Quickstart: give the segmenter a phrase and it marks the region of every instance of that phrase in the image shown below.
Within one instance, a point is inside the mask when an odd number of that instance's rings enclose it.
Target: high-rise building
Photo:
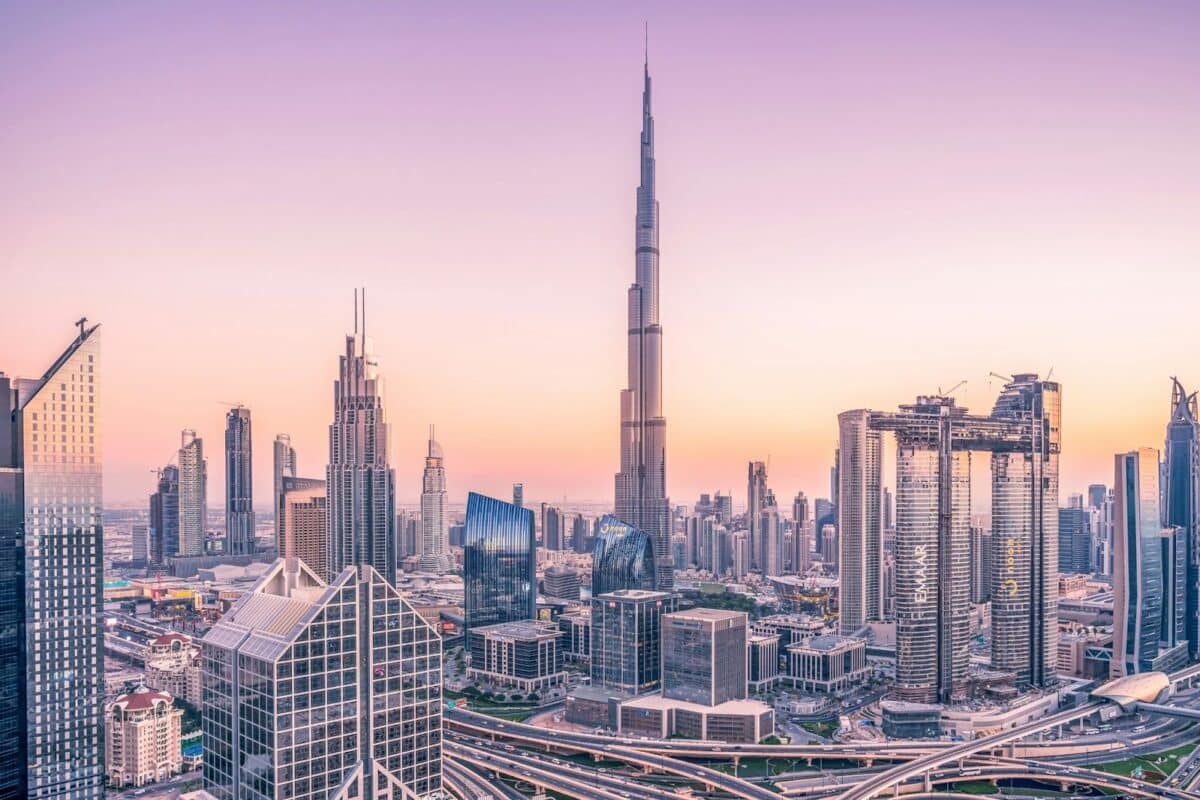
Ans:
[[[468,496],[464,548],[464,613],[466,629],[507,622],[534,619],[536,604],[536,547],[533,512],[471,491]]]
[[[157,490],[150,498],[149,532],[150,542],[149,560],[152,565],[161,566],[166,563],[166,559],[178,555],[180,546],[179,529],[180,518],[179,509],[179,468],[174,465],[167,465],[158,474]]]
[[[323,480],[285,476],[281,483],[283,494],[282,536],[278,544],[281,558],[298,558],[323,580],[331,580],[328,559],[327,534],[328,530],[327,483]]]
[[[334,385],[334,415],[329,430],[329,461],[326,474],[329,523],[329,571],[339,575],[345,566],[369,564],[389,582],[395,581],[397,561],[395,546],[395,476],[388,459],[389,425],[386,420],[382,382],[378,363],[366,334],[365,297],[362,309],[362,330],[360,334],[356,293],[355,323],[354,334],[346,337],[344,354],[339,357],[339,376]]]
[[[970,550],[971,588],[971,602],[977,604],[986,602],[990,599],[991,593],[992,557],[991,534],[982,527],[973,525],[970,530],[971,540]]]
[[[712,706],[731,700],[744,699],[747,693],[746,659],[748,622],[744,612],[696,608],[664,615],[662,619],[662,693],[666,698]]]
[[[563,549],[563,517],[559,509],[546,503],[542,503],[540,508],[542,539],[542,544],[546,549],[556,551]]]
[[[132,526],[131,535],[131,562],[135,564],[144,566],[148,563],[149,547],[149,529],[147,525],[135,525]]]
[[[547,597],[565,600],[578,601],[580,597],[580,577],[578,572],[573,568],[566,565],[557,564],[548,568],[543,575],[543,585],[544,593]]]
[[[646,532],[653,543],[657,573],[656,588],[669,592],[673,586],[673,569],[670,546],[671,531],[669,503],[666,492],[665,443],[666,422],[662,405],[662,330],[659,313],[659,210],[655,193],[654,122],[651,112],[651,84],[647,64],[644,71],[643,120],[640,144],[640,181],[637,191],[637,210],[635,222],[635,280],[628,292],[628,386],[621,394],[620,469],[615,478],[615,515],[623,521]]]
[[[593,538],[591,534],[592,528],[592,523],[588,518],[581,514],[574,516],[572,524],[572,543],[574,552],[579,553],[584,553],[589,552],[593,545]]]
[[[108,782],[117,788],[140,787],[170,778],[182,770],[181,733],[182,709],[175,706],[170,695],[143,687],[119,696],[107,707],[105,723],[105,745]]]
[[[1164,459],[1163,516],[1165,524],[1181,528],[1185,551],[1184,605],[1185,637],[1189,643],[1189,656],[1193,659],[1200,658],[1200,416],[1197,412],[1197,396],[1195,392],[1188,394],[1178,379],[1173,378],[1171,412],[1167,427]]]
[[[435,630],[371,565],[347,566],[328,584],[296,559],[279,559],[203,638],[203,708],[204,790],[219,800],[321,799],[350,797],[395,800],[431,800],[442,797],[441,643]]]
[[[870,426],[870,410],[852,410],[838,415],[839,431],[838,464],[833,473],[838,479],[836,511],[839,540],[839,576],[840,630],[847,635],[861,628],[866,622],[884,619],[882,580],[882,517],[880,512],[883,450],[881,433]]]
[[[225,441],[226,521],[226,552],[235,555],[252,554],[256,551],[252,483],[252,446],[250,410],[240,405],[229,410],[226,419]]]
[[[592,596],[622,590],[654,590],[656,578],[655,560],[656,556],[652,541],[647,533],[623,522],[611,515],[605,515],[599,521],[599,526],[593,547]]]
[[[1099,509],[1103,507],[1106,501],[1108,495],[1107,488],[1104,484],[1092,484],[1088,486],[1087,495],[1088,507],[1095,509]]]
[[[513,505],[519,508],[523,508],[524,487],[522,483],[513,483]]]
[[[638,694],[658,687],[661,677],[662,618],[675,609],[675,600],[669,593],[638,589],[623,589],[594,595],[591,602],[591,667],[592,685],[628,694]]]
[[[760,550],[759,559],[761,572],[767,576],[777,576],[784,573],[784,550],[783,533],[781,528],[779,511],[772,494],[769,494],[769,504],[764,506],[760,515]]]
[[[282,433],[275,437],[273,445],[273,509],[275,518],[276,544],[277,552],[282,552],[283,512],[283,478],[288,477],[296,477],[298,473],[298,465],[296,452],[292,445],[290,434]]]
[[[825,545],[823,540],[824,532],[827,525],[831,530],[836,531],[837,519],[837,510],[835,504],[825,498],[817,498],[814,502],[814,528],[815,536],[814,547],[817,552],[825,552]],[[828,561],[836,561],[835,558]]]
[[[1080,507],[1058,509],[1058,572],[1063,573],[1090,574],[1091,570],[1092,532],[1091,524],[1092,510]]]
[[[178,452],[179,485],[179,497],[178,501],[179,515],[178,527],[179,541],[178,556],[204,556],[207,524],[207,463],[203,453],[203,440],[197,436],[194,430],[186,429],[181,432],[181,446]]]
[[[1158,452],[1149,447],[1115,456],[1114,493],[1116,503],[1115,524],[1113,639],[1112,673],[1115,677],[1158,669],[1159,646],[1162,614],[1163,577],[1161,559],[1161,530]]]
[[[100,338],[97,324],[89,327],[80,319],[78,335],[39,379],[10,378],[0,372],[0,797],[80,799],[103,798],[105,778],[103,748],[104,654],[103,650],[102,457]]]
[[[1167,526],[1162,529],[1160,544],[1160,555],[1163,579],[1162,608],[1160,627],[1160,648],[1169,652],[1187,645],[1186,621],[1185,616],[1187,565],[1186,561],[1187,543],[1182,529],[1176,526]]]
[[[747,475],[747,514],[746,518],[751,556],[751,568],[762,570],[765,553],[762,541],[762,513],[769,490],[767,483],[767,472],[765,462],[751,460],[748,464]]]
[[[808,501],[803,491],[799,491],[794,499],[792,508],[794,532],[793,537],[793,551],[791,561],[792,571],[801,574],[807,571],[811,563],[812,543]]]
[[[431,425],[422,483],[421,506],[421,520],[422,528],[420,570],[441,573],[451,570],[453,566],[449,540],[449,519],[447,505],[446,479],[443,450],[434,437],[434,430]]]

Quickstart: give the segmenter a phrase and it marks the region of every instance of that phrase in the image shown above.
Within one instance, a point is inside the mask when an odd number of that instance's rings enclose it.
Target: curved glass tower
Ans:
[[[611,515],[605,515],[600,520],[593,551],[592,596],[624,589],[654,590],[656,576],[654,549],[647,533],[623,522]]]
[[[647,65],[644,73],[643,124],[640,142],[640,183],[637,189],[637,209],[635,225],[635,281],[628,290],[628,386],[621,394],[620,470],[615,477],[615,514],[619,519],[646,532],[653,543],[657,572],[657,589],[669,591],[673,585],[670,518],[665,478],[665,420],[662,407],[662,330],[659,318],[659,211],[655,193],[654,122],[651,112],[651,84]]]
[[[473,492],[468,497],[464,539],[464,612],[466,629],[506,622],[534,619],[536,596],[536,549],[533,511]]]
[[[1188,393],[1177,379],[1173,378],[1171,416],[1167,427],[1164,459],[1163,514],[1166,524],[1180,528],[1184,544],[1185,578],[1184,597],[1185,636],[1189,643],[1190,658],[1200,657],[1200,553],[1197,548],[1200,537],[1200,426],[1196,392]]]

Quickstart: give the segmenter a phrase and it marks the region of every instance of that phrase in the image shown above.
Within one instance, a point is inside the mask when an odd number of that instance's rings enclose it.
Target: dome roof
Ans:
[[[140,686],[132,692],[120,696],[114,701],[114,705],[120,706],[126,711],[139,711],[152,709],[156,703],[163,702],[168,704],[172,703],[172,697],[168,694],[150,689],[144,686]]]
[[[1131,711],[1137,703],[1156,703],[1171,686],[1171,681],[1165,673],[1154,671],[1125,676],[1112,680],[1091,692],[1092,697],[1112,701],[1126,711]]]

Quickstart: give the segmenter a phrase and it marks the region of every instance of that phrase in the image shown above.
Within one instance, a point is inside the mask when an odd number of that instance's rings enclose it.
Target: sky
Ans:
[[[323,475],[338,353],[353,325],[353,287],[367,286],[368,325],[385,378],[399,501],[417,500],[427,426],[436,423],[455,502],[472,489],[503,496],[520,480],[530,501],[611,499],[625,353],[625,291],[631,280],[644,21],[648,26],[657,139],[669,490],[675,504],[721,488],[744,504],[747,460],[768,460],[776,495],[827,496],[839,410],[889,407],[967,381],[954,395],[973,411],[988,410],[1002,382],[988,373],[1049,372],[1063,384],[1063,495],[1112,478],[1112,453],[1162,443],[1172,375],[1200,386],[1196,331],[1200,246],[1200,5],[1191,2],[913,2],[690,3],[3,3],[0,20],[0,371],[39,375],[70,340],[79,315],[103,324],[105,493],[108,504],[143,503],[187,426],[206,439],[212,503],[221,498],[224,402],[252,408],[257,505],[269,505],[272,438],[290,432],[304,475]]]

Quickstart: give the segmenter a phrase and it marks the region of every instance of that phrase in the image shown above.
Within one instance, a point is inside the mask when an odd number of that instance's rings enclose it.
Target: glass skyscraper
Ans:
[[[202,641],[204,789],[219,800],[322,800],[353,797],[377,800],[433,800],[442,798],[441,642],[435,630],[369,565],[347,567],[328,584],[297,559],[280,559],[210,630]]]
[[[653,590],[656,582],[655,555],[653,545],[647,533],[623,522],[611,515],[604,515],[599,521],[593,547],[592,596],[623,589]]]
[[[747,697],[747,640],[748,618],[744,612],[696,608],[667,614],[662,619],[662,695],[667,698],[710,706]]]
[[[252,473],[252,443],[250,410],[240,405],[230,409],[226,416],[225,453],[226,552],[232,554],[253,554],[255,550],[255,520],[253,508]]]
[[[675,598],[669,593],[639,589],[623,589],[594,595],[591,602],[591,667],[592,685],[628,694],[638,694],[658,687],[661,675],[662,618],[675,609]]]
[[[1158,452],[1154,449],[1143,448],[1115,456],[1114,489],[1115,500],[1114,585],[1114,640],[1111,666],[1113,677],[1157,669],[1162,610],[1163,580],[1161,558],[1161,531]]]
[[[534,619],[536,604],[536,547],[533,511],[471,491],[468,497],[464,539],[464,613],[466,629],[505,622]]]
[[[1189,654],[1192,659],[1200,658],[1200,417],[1197,413],[1197,397],[1195,392],[1188,394],[1180,382],[1173,378],[1171,412],[1166,432],[1163,498],[1165,523],[1179,528],[1183,540],[1185,569],[1183,593],[1184,603],[1185,635],[1189,643]]]
[[[283,501],[283,478],[288,477],[296,477],[298,472],[296,451],[292,445],[290,434],[283,433],[276,436],[273,445],[273,505],[275,516],[275,535],[277,552],[282,554],[283,516],[284,510]]]
[[[100,414],[100,328],[79,320],[80,333],[40,379],[13,379],[0,374],[0,796],[75,800],[103,797],[105,777],[102,748],[104,684],[103,653],[102,467]]]
[[[838,493],[840,501],[836,507],[839,542],[840,610],[839,623],[842,634],[852,634],[867,622],[883,619],[882,549],[882,435],[870,427],[870,411],[854,410],[839,414]]]
[[[157,566],[165,565],[166,559],[179,555],[179,468],[174,465],[167,465],[160,471],[156,493],[150,496],[150,564]]]

